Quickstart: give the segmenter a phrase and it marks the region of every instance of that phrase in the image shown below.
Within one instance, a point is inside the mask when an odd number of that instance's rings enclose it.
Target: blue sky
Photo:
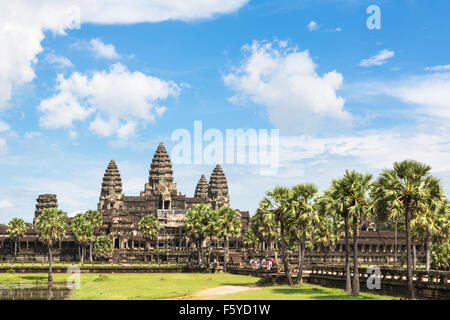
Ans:
[[[193,132],[194,121],[202,120],[204,129],[280,129],[280,169],[276,176],[261,175],[255,165],[223,164],[230,187],[231,205],[242,210],[254,210],[265,191],[278,184],[289,185],[304,182],[315,182],[324,191],[332,178],[342,175],[347,168],[376,174],[396,161],[412,158],[430,164],[435,175],[441,179],[447,195],[450,188],[450,95],[449,20],[450,4],[446,1],[354,1],[350,0],[294,1],[211,0],[208,5],[192,0],[188,6],[179,1],[166,1],[163,7],[155,1],[128,1],[123,5],[114,0],[98,1],[97,8],[84,0],[77,3],[81,20],[79,29],[68,23],[67,8],[74,4],[69,1],[43,0],[33,6],[24,1],[0,5],[0,19],[5,27],[0,29],[0,196],[0,223],[7,223],[13,216],[32,221],[36,196],[43,193],[57,193],[60,208],[71,214],[96,207],[103,173],[110,159],[115,159],[120,169],[126,194],[134,195],[144,188],[152,156],[160,140],[164,141],[169,152],[175,144],[170,138],[173,131],[181,127]],[[209,175],[215,165],[174,164],[175,179],[181,192],[191,196],[201,174]],[[366,25],[368,5],[379,5],[381,12],[381,30],[369,30]]]

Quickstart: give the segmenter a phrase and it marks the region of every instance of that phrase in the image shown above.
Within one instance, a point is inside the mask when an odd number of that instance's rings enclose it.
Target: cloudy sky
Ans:
[[[350,168],[375,174],[397,161],[411,158],[431,164],[434,174],[442,180],[447,196],[450,189],[450,28],[448,1],[392,0],[369,1],[341,0],[205,0],[95,1],[44,0],[36,1],[0,1],[0,223],[7,223],[13,216],[32,221],[36,196],[43,193],[57,193],[60,208],[71,214],[96,207],[103,173],[110,159],[115,159],[120,169],[126,195],[137,195],[147,181],[150,162],[159,141],[165,141],[169,153],[176,143],[170,139],[174,130],[182,128],[193,132],[194,121],[201,120],[204,129],[280,129],[280,167],[277,175],[263,175],[255,165],[223,164],[229,182],[232,207],[253,211],[266,190],[278,184],[289,185],[304,182],[315,182],[323,191],[332,179]],[[201,173],[209,176],[214,164],[174,164],[175,179],[181,192],[191,196]],[[366,23],[368,5],[377,4],[381,10],[381,29],[368,30]]]

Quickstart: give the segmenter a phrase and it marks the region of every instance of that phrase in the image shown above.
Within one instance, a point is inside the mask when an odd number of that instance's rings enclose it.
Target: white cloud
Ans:
[[[314,21],[311,21],[307,26],[307,28],[311,31],[317,30],[319,28],[318,24]]]
[[[0,138],[0,154],[2,154],[6,153],[7,149],[7,146],[6,139],[2,138]]]
[[[248,0],[192,0],[188,1],[170,0],[152,0],[148,1],[136,0],[125,1],[109,0],[96,1],[84,0],[77,1],[75,6],[73,0],[42,0],[38,1],[20,0],[0,1],[0,41],[1,45],[0,56],[0,108],[4,108],[11,97],[13,87],[18,86],[31,81],[35,78],[34,65],[37,61],[37,55],[43,51],[41,43],[45,36],[44,31],[50,31],[55,34],[64,35],[66,30],[77,27],[80,21],[86,23],[114,24],[118,23],[125,24],[147,22],[157,22],[171,20],[181,20],[185,21],[212,18],[218,15],[234,12],[248,2]]]
[[[89,43],[90,47],[90,50],[94,52],[94,53],[97,57],[109,59],[119,59],[120,55],[116,52],[115,47],[111,44],[104,44],[100,39],[96,38],[95,39],[91,39]]]
[[[441,73],[435,73],[424,75],[411,76],[404,79],[385,82],[369,82],[363,85],[363,89],[367,94],[376,95],[386,95],[394,97],[405,103],[419,106],[416,111],[420,114],[426,114],[441,118],[450,118],[450,72],[443,72]]]
[[[338,27],[333,29],[328,29],[325,31],[332,32],[341,32],[342,30],[342,28]]]
[[[237,92],[237,96],[231,98],[231,101],[242,101],[247,97],[255,103],[266,107],[271,121],[280,128],[297,131],[303,130],[301,125],[308,125],[323,118],[329,118],[343,120],[347,120],[351,118],[350,114],[344,110],[345,100],[335,92],[341,88],[343,81],[343,76],[334,70],[321,76],[316,73],[316,66],[309,54],[308,50],[299,53],[295,47],[280,47],[277,42],[254,41],[251,45],[245,45],[242,50],[245,55],[240,66],[223,76],[224,82]]]
[[[169,97],[178,95],[181,89],[173,82],[146,75],[140,72],[131,72],[123,65],[117,62],[107,71],[96,71],[86,74],[75,72],[66,79],[63,75],[58,75],[57,93],[52,97],[42,101],[38,108],[43,114],[40,120],[41,126],[47,128],[73,127],[73,121],[80,121],[88,119],[91,115],[95,115],[95,119],[89,123],[90,130],[106,138],[116,133],[119,139],[124,139],[134,134],[137,126],[138,121],[147,122],[153,122],[157,116],[161,116],[166,108],[159,105],[158,101],[167,99]]]
[[[0,119],[0,132],[8,131],[10,128],[10,127],[7,123]]]
[[[425,71],[438,71],[436,72],[443,71],[450,71],[450,64],[448,65],[439,65],[431,67],[427,67],[426,66]]]
[[[360,63],[359,66],[364,67],[375,66],[379,66],[384,64],[388,62],[386,61],[394,56],[394,51],[389,51],[391,50],[384,49],[374,56],[371,57],[367,59],[363,59]]]
[[[55,53],[48,53],[45,58],[48,63],[56,65],[59,68],[68,68],[73,67],[73,65],[71,61],[67,58],[63,56],[54,54]]]
[[[6,200],[0,200],[0,209],[2,209],[12,207],[12,203],[10,201]]]

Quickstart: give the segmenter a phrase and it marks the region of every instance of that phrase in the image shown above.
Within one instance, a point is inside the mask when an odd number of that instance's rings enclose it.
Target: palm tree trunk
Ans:
[[[353,220],[353,273],[352,290],[352,294],[357,295],[359,294],[360,290],[359,278],[358,263],[358,246],[357,242],[358,238],[358,218],[355,214]]]
[[[93,262],[93,257],[92,253],[93,249],[93,244],[91,241],[89,249],[90,253],[90,262]]]
[[[16,261],[17,253],[17,241],[15,241],[14,255],[14,259],[12,260]]]
[[[227,259],[228,243],[228,238],[226,235],[224,238],[224,264],[223,271],[226,272],[227,272]]]
[[[289,286],[293,286],[293,283],[290,272],[287,259],[286,256],[286,247],[284,233],[284,223],[280,223],[281,239],[281,245],[282,257],[285,273],[288,283]]]
[[[397,254],[398,250],[397,239],[397,221],[395,224],[395,242],[394,249],[395,247],[394,260],[395,265],[397,262]]]
[[[407,299],[414,299],[413,277],[412,269],[411,252],[411,238],[410,221],[411,211],[410,213],[410,208],[407,208],[406,211],[405,224],[406,222],[406,236],[407,262],[407,290],[406,295]]]
[[[302,241],[300,232],[299,231],[298,238],[298,267],[299,271],[297,276],[294,281],[295,286],[296,285],[298,284],[300,280],[302,275],[301,276],[301,272],[302,258],[301,254],[302,252]]]
[[[82,261],[81,250],[81,245],[80,243],[78,247],[79,251],[78,249],[79,253],[78,251],[79,255],[79,260]]]
[[[347,214],[344,218],[344,222],[345,240],[345,258],[346,278],[346,282],[345,291],[350,293],[351,289],[350,271],[349,256],[349,225],[348,216]]]
[[[432,243],[431,238],[431,236],[429,232],[427,232],[426,247],[426,271],[429,271],[430,269],[430,255]]]
[[[49,269],[48,278],[48,282],[52,282],[53,281],[52,272],[52,254],[51,245],[48,245],[48,251]]]
[[[416,250],[416,246],[413,242],[412,246],[413,258],[413,271],[416,271],[416,259],[417,261],[416,256],[417,258]]]
[[[212,236],[210,236],[209,247],[208,258],[208,262],[210,265],[211,261],[212,247]]]
[[[197,244],[197,255],[198,253],[197,262],[200,267],[201,255],[201,241],[199,240]]]

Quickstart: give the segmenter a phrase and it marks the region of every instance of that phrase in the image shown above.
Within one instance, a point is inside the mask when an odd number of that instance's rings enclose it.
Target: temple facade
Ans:
[[[190,246],[183,227],[186,211],[195,204],[203,203],[211,205],[214,210],[223,206],[230,206],[227,180],[221,166],[217,164],[212,173],[208,184],[205,175],[202,175],[195,189],[194,197],[189,197],[178,191],[177,186],[174,182],[172,165],[168,154],[163,143],[160,143],[153,157],[150,167],[148,181],[138,196],[128,196],[123,194],[121,176],[115,161],[111,160],[106,169],[104,175],[98,205],[98,211],[103,215],[103,224],[102,233],[110,235],[116,249],[126,249],[134,246],[135,241],[143,241],[138,231],[138,223],[145,216],[151,214],[158,218],[161,228],[156,245],[162,248],[178,248]],[[243,220],[249,220],[248,212],[237,211]],[[243,221],[243,225],[247,225],[249,221]]]

